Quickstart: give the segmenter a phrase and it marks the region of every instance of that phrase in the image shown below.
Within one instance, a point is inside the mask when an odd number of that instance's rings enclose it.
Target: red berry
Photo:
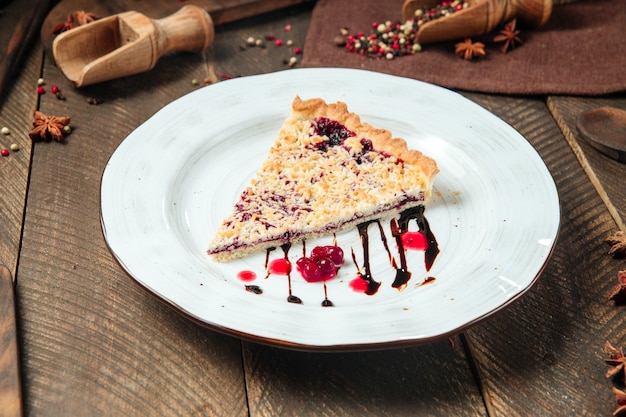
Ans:
[[[343,264],[344,262],[344,253],[342,249],[340,247],[336,246],[329,246],[327,249],[328,256],[334,264],[335,266],[339,266]]]
[[[321,280],[321,272],[319,267],[314,261],[307,257],[303,257],[297,260],[296,265],[298,270],[307,282],[316,282]]]
[[[318,259],[327,257],[328,253],[327,246],[315,246],[311,252],[311,259],[316,262]]]
[[[45,93],[45,88],[42,86],[38,86],[37,88],[37,92],[40,96],[41,95]]]
[[[275,41],[275,45],[278,46],[282,46],[283,44],[282,40],[280,39],[276,39]]]
[[[295,47],[294,50],[294,54],[300,54],[302,53],[302,49],[299,47]]]
[[[326,257],[322,257],[324,258],[320,258],[315,262],[319,268],[322,275],[327,276],[331,274],[336,271],[336,269],[335,265],[332,260]]]
[[[9,156],[10,153],[8,149],[4,148],[1,150],[0,151],[0,155],[4,157]]]
[[[54,84],[51,88],[51,92],[54,94],[57,94],[59,91],[59,87],[55,85]]]

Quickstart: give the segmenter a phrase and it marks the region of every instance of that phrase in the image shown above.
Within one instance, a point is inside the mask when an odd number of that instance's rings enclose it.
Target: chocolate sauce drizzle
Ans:
[[[410,220],[415,220],[420,232],[426,236],[427,246],[424,252],[424,261],[426,272],[430,270],[440,251],[435,237],[424,214],[425,207],[421,205],[402,211],[398,219],[393,218],[390,223],[391,234],[395,239],[398,248],[400,265],[398,266],[395,258],[391,252],[384,230],[379,220],[372,220],[358,224],[357,228],[362,246],[363,254],[363,268],[359,268],[354,249],[351,250],[352,259],[357,269],[358,277],[367,283],[366,295],[373,295],[377,293],[382,283],[373,279],[370,264],[369,225],[377,224],[382,243],[386,251],[391,265],[396,271],[396,275],[391,287],[401,289],[406,287],[411,278],[412,274],[407,265],[406,252],[401,235],[408,232]],[[293,294],[292,290],[291,271],[287,274],[288,286],[288,294],[287,301],[291,303],[302,304],[302,300]],[[321,303],[321,307],[334,307],[333,303],[328,297],[328,288],[324,280],[324,298]],[[271,273],[268,269],[270,255],[276,248],[267,248],[265,262],[266,280]],[[246,285],[245,290],[257,294],[263,294],[262,289],[256,285]],[[287,262],[291,243],[281,245],[284,258]],[[433,283],[436,278],[428,276],[419,286]],[[306,242],[303,240],[303,256],[306,256]],[[336,236],[332,239],[336,243]]]
[[[430,228],[427,220],[424,215],[425,206],[421,205],[408,209],[400,213],[400,219],[392,219],[390,224],[392,236],[395,238],[399,249],[400,267],[396,267],[396,277],[391,287],[401,289],[406,286],[411,277],[411,272],[407,269],[406,252],[402,240],[402,234],[408,231],[410,220],[416,220],[420,232],[426,236],[428,244],[424,253],[425,267],[428,272],[430,270],[440,250],[435,237]]]
[[[263,293],[263,291],[259,286],[255,285],[245,285],[245,287],[246,291],[251,292],[255,294],[259,295]]]
[[[369,237],[368,228],[370,224],[378,222],[381,233],[381,237],[386,243],[386,239],[378,221],[379,220],[372,220],[357,225],[358,231],[362,245],[364,259],[363,262],[363,273],[359,268],[358,272],[359,277],[367,282],[367,290],[364,292],[368,295],[375,295],[380,287],[381,283],[374,280],[371,271],[369,255]],[[354,259],[354,251],[352,254]]]
[[[291,303],[302,304],[302,300],[297,296],[293,295],[292,291],[292,287],[291,272],[287,273],[288,287],[288,294],[287,301]],[[288,254],[292,244],[288,242],[280,246],[283,252],[284,259],[288,260]]]
[[[425,253],[425,266],[427,271],[430,270],[439,252],[437,241],[429,226],[429,224],[424,215],[425,208],[422,204],[416,207],[407,209],[400,213],[400,219],[392,219],[390,224],[392,236],[395,238],[399,251],[400,265],[399,267],[389,248],[382,226],[378,220],[373,220],[359,224],[357,227],[362,245],[364,259],[363,262],[363,272],[357,267],[357,272],[360,278],[367,282],[367,290],[364,292],[368,295],[373,295],[377,293],[381,283],[374,280],[371,271],[369,253],[369,235],[368,228],[370,224],[375,223],[378,225],[382,242],[388,255],[391,265],[396,271],[396,275],[392,287],[400,289],[405,288],[411,278],[412,274],[407,265],[406,252],[402,240],[402,234],[407,232],[410,220],[416,220],[420,232],[426,236],[428,243]],[[354,251],[352,251],[353,260],[357,263],[355,258]]]

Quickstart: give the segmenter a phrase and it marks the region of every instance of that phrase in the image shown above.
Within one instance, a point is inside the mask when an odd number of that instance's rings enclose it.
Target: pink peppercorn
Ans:
[[[9,156],[10,153],[8,149],[4,148],[1,150],[0,151],[0,155],[4,157]]]
[[[300,54],[302,53],[302,49],[299,47],[295,47],[294,49],[294,53],[296,54]]]
[[[37,93],[40,95],[45,94],[45,88],[42,86],[38,86],[37,89]]]
[[[285,31],[290,31],[292,28],[293,27],[289,24],[287,24],[284,28]]]
[[[281,46],[283,45],[283,41],[280,39],[276,39],[275,41],[275,45],[277,46]]]
[[[57,94],[59,91],[59,87],[57,85],[53,85],[51,88],[51,92],[54,94]]]

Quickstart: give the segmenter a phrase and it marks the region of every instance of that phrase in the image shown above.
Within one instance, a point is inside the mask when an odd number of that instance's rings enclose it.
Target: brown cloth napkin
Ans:
[[[347,27],[351,35],[359,32],[372,33],[372,22],[397,21],[401,19],[402,0],[379,1],[371,0],[318,0],[313,12],[304,46],[303,67],[340,67],[365,69],[413,78],[449,88],[480,92],[519,95],[553,94],[558,95],[601,95],[626,91],[626,0],[586,0],[554,6],[548,22],[540,28],[526,28],[520,26],[523,44],[505,54],[500,51],[500,45],[492,42],[495,32],[472,40],[485,42],[487,56],[469,62],[454,54],[454,42],[423,45],[423,51],[414,55],[398,57],[392,60],[365,58],[335,45],[334,39],[342,27]]]

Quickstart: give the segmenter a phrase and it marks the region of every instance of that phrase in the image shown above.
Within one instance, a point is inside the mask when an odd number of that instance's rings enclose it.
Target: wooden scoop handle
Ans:
[[[505,23],[515,18],[524,24],[529,26],[536,27],[543,25],[548,19],[551,13],[552,7],[552,0],[491,0],[492,7],[491,10],[493,14],[488,25],[492,30],[501,23]]]
[[[177,51],[189,51],[194,52],[206,49],[214,41],[214,25],[209,14],[201,8],[191,5],[186,5],[174,14],[161,19],[154,20],[154,24],[156,32],[156,38],[160,54]]]

